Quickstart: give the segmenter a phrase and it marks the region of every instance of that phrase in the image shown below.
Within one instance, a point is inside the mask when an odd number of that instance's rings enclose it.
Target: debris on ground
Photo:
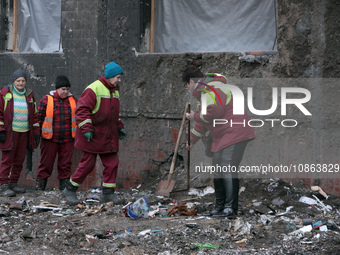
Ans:
[[[239,210],[236,219],[206,217],[201,214],[214,207],[214,196],[209,186],[180,192],[172,192],[169,197],[156,196],[153,189],[141,186],[134,189],[120,190],[114,193],[130,202],[124,206],[116,205],[112,203],[100,204],[101,189],[77,192],[82,203],[74,206],[69,206],[59,190],[37,191],[28,188],[27,192],[21,196],[9,198],[0,197],[0,254],[172,254],[336,254],[340,249],[340,241],[339,198],[319,193],[320,189],[298,188],[285,181],[260,179],[256,180],[241,180],[242,191],[239,196]],[[139,216],[135,218],[128,215],[129,210]],[[131,205],[138,205],[139,211]]]

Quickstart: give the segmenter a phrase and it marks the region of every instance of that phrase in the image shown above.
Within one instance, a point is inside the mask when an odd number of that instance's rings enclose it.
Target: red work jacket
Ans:
[[[97,154],[118,152],[119,148],[118,131],[125,127],[119,117],[119,96],[118,87],[111,87],[103,75],[100,79],[94,82],[87,87],[79,98],[76,110],[76,116],[77,128],[75,140],[75,147],[88,152]],[[91,140],[87,141],[86,137],[82,134],[86,132],[94,132]]]
[[[11,150],[13,146],[12,133],[13,135],[12,125],[14,109],[13,90],[13,85],[9,85],[2,88],[0,94],[0,131],[6,131],[6,135],[5,142],[0,144],[0,150],[4,151]],[[36,103],[33,92],[31,89],[26,88],[25,98],[27,103],[28,111],[29,133],[29,145],[32,150],[38,147],[35,140],[35,135],[40,135],[40,129],[38,121],[38,116],[37,112]],[[27,146],[26,144],[22,146]]]
[[[227,82],[226,78],[219,74],[209,74],[209,76],[202,78],[199,82],[193,94],[193,96],[201,102],[203,95],[207,93],[209,94],[208,98],[212,100],[207,106],[206,114],[202,115],[202,104],[200,104],[198,110],[194,114],[194,119],[196,122],[190,134],[191,143],[194,144],[202,137],[207,130],[210,130],[213,141],[211,149],[212,152],[216,152],[231,145],[242,141],[255,139],[254,129],[248,125],[249,118],[246,112],[241,115],[233,115],[233,97],[226,85],[225,89],[220,89],[213,86],[217,84],[226,84]],[[214,119],[226,120],[226,124],[218,124],[214,126]],[[214,88],[221,100],[217,96],[210,88]],[[210,95],[214,97],[215,101],[211,99]],[[223,121],[218,122],[223,123]]]

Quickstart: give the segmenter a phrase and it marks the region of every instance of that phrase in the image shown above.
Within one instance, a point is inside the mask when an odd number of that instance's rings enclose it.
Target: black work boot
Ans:
[[[66,187],[63,191],[63,193],[67,201],[70,205],[76,205],[80,203],[76,195],[76,190],[77,192],[78,187],[74,186],[69,182],[66,182]]]
[[[36,184],[35,189],[38,191],[44,191],[46,187],[47,183],[47,178],[45,179],[36,179]]]
[[[69,180],[69,178],[65,178],[67,179],[59,179],[59,190],[62,191],[66,188],[66,185]]]
[[[12,191],[14,190],[9,189],[9,188],[8,184],[2,184],[4,185],[0,185],[0,196],[7,197],[12,197],[16,196],[16,192]]]
[[[237,211],[232,208],[228,207],[225,207],[224,210],[212,216],[212,217],[217,218],[224,218],[226,217],[230,219],[235,219],[237,214]]]
[[[8,185],[9,189],[15,192],[16,193],[25,193],[26,191],[26,189],[22,187],[21,187],[16,183],[9,183]]]
[[[125,199],[120,199],[116,197],[114,193],[114,189],[107,188],[103,188],[102,191],[102,199],[101,203],[103,204],[109,202],[113,202],[115,206],[116,205],[121,205],[126,203]]]
[[[239,182],[238,178],[233,178],[233,176],[231,175],[227,175],[226,178],[222,178],[223,182],[225,191],[225,201],[224,210],[214,215],[213,217],[232,217],[236,215],[237,215],[238,205]]]
[[[225,192],[223,184],[223,179],[218,178],[214,178],[214,184],[216,201],[214,209],[208,212],[206,212],[200,215],[207,216],[212,216],[223,211],[224,210],[225,200]]]

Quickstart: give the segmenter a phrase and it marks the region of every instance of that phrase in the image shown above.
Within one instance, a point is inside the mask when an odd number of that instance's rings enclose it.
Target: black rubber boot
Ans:
[[[236,216],[237,215],[237,211],[231,208],[226,207],[223,211],[216,214],[211,217],[219,218],[224,217],[232,218]]]
[[[126,203],[125,199],[119,199],[115,196],[114,191],[114,189],[107,188],[103,188],[102,193],[102,199],[101,203],[103,204],[109,202],[113,202],[115,206],[116,205],[122,205]]]
[[[63,191],[63,193],[68,203],[68,204],[72,205],[76,205],[80,203],[76,195],[76,190],[77,192],[78,187],[74,186],[69,182],[66,182],[66,187]]]
[[[59,190],[62,191],[66,188],[66,185],[69,180],[69,178],[65,178],[67,179],[60,179],[59,182]]]
[[[15,192],[16,193],[25,193],[26,191],[26,189],[22,187],[18,186],[18,184],[16,183],[9,183],[8,185],[9,189]]]
[[[223,179],[218,178],[214,178],[214,184],[216,201],[214,209],[208,212],[203,213],[202,215],[205,216],[212,216],[221,212],[224,210],[225,202],[225,192],[224,188]]]
[[[213,217],[228,217],[233,216],[237,214],[238,206],[238,201],[239,183],[239,179],[237,178],[233,178],[233,176],[229,174],[225,176],[227,177],[222,179],[223,181],[225,192],[225,201],[224,210],[214,215]]]
[[[36,179],[36,184],[35,189],[39,191],[44,191],[46,187],[47,183],[47,178],[45,179]]]
[[[4,185],[0,185],[0,196],[7,197],[12,197],[16,196],[16,192],[12,191],[14,190],[9,189],[9,188],[8,184],[2,184]]]

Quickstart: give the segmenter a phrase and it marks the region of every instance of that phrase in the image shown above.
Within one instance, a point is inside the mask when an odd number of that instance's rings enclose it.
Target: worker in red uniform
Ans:
[[[41,160],[37,171],[36,190],[45,190],[48,178],[51,176],[56,156],[58,155],[58,164],[57,162],[59,185],[59,189],[62,190],[66,187],[66,183],[69,179],[71,175],[72,158],[74,147],[74,140],[77,126],[75,119],[75,114],[77,99],[69,92],[71,85],[69,79],[64,75],[60,75],[56,77],[55,86],[56,90],[52,90],[49,94],[44,96],[40,101],[38,109],[38,116],[39,122],[42,128],[41,141]]]
[[[119,161],[118,155],[119,143],[119,136],[126,136],[123,124],[119,117],[119,85],[123,72],[122,68],[114,62],[110,62],[105,67],[105,73],[101,77],[86,88],[80,97],[77,105],[76,114],[77,129],[75,140],[75,147],[82,150],[82,156],[79,165],[63,192],[69,204],[74,205],[79,203],[76,193],[78,188],[95,167],[97,155],[101,158],[102,163],[104,167],[103,173],[102,194],[102,203],[113,201],[116,205],[124,203],[123,199],[118,199],[114,194]]]
[[[11,197],[15,196],[18,193],[23,193],[27,190],[17,184],[20,176],[25,158],[27,146],[32,150],[37,147],[40,140],[40,130],[38,121],[38,117],[34,95],[33,91],[26,87],[27,79],[26,71],[19,69],[12,74],[12,83],[2,88],[0,94],[0,150],[2,151],[0,173],[0,196]]]
[[[239,188],[238,169],[248,142],[256,138],[252,126],[239,124],[242,123],[248,123],[249,118],[246,112],[239,115],[233,115],[233,101],[234,97],[228,87],[227,80],[223,75],[216,73],[209,73],[204,75],[198,67],[192,65],[186,68],[183,74],[182,79],[195,98],[200,102],[198,111],[185,114],[187,118],[195,121],[194,127],[191,131],[190,136],[191,145],[187,144],[187,149],[190,150],[193,145],[209,131],[212,139],[211,149],[212,159],[212,165],[216,167],[215,169],[231,169],[231,171],[214,171],[214,182],[216,203],[215,208],[211,211],[204,214],[208,216],[221,217],[227,217],[236,215],[238,210],[238,198]],[[222,125],[213,125],[214,119],[224,119],[230,121]],[[203,108],[203,98],[206,98],[206,113]],[[231,125],[231,120],[237,124]]]

